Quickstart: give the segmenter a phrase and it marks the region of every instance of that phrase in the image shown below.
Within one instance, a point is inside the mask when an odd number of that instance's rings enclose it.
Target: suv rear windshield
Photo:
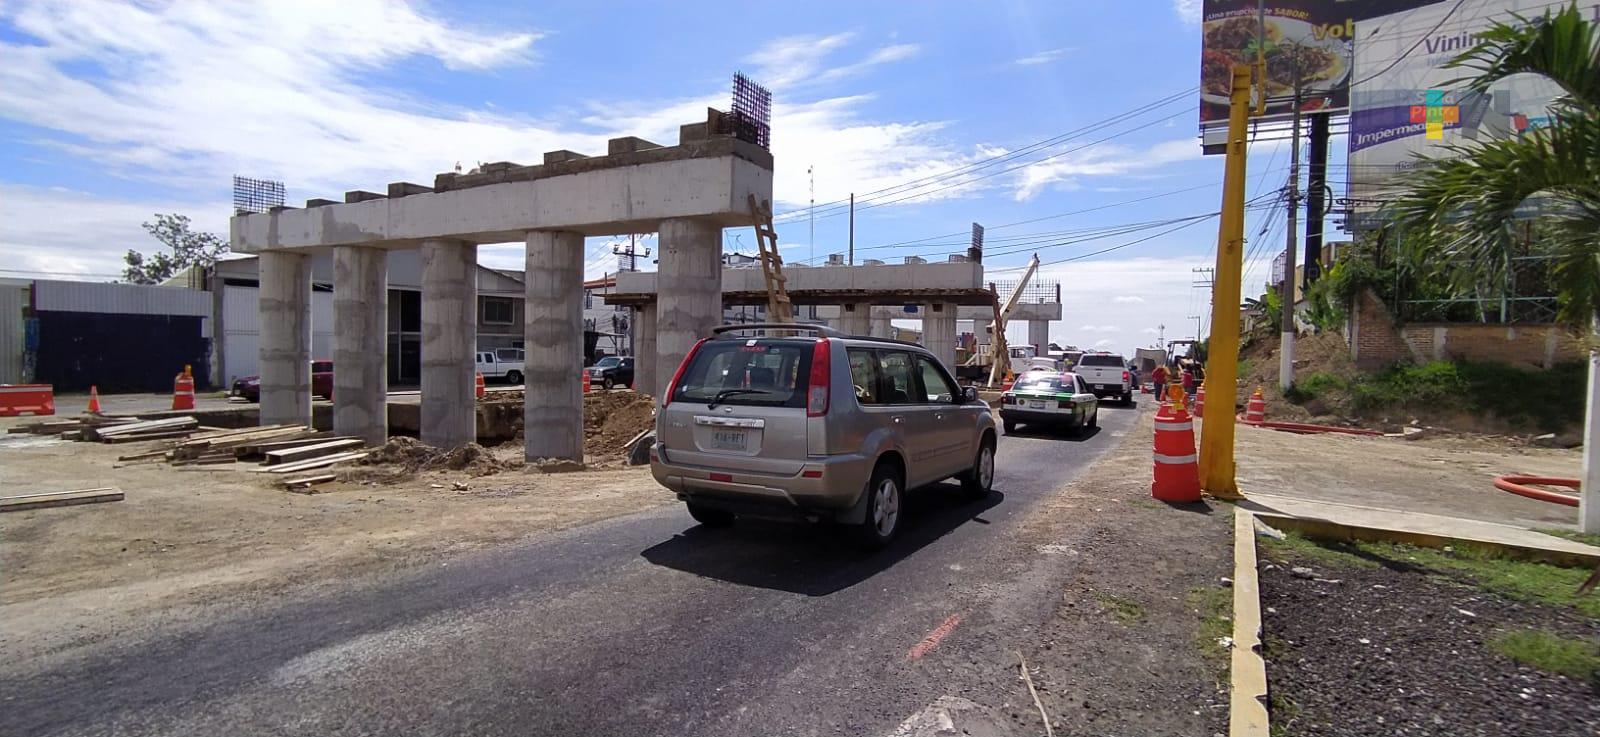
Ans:
[[[735,405],[805,407],[806,384],[809,380],[811,356],[815,341],[757,339],[753,340],[717,340],[704,343],[694,357],[674,391],[670,400],[709,403],[721,396],[719,404]]]
[[[1126,362],[1119,356],[1107,354],[1101,354],[1097,355],[1083,355],[1078,364],[1084,366],[1105,366],[1124,367]]]

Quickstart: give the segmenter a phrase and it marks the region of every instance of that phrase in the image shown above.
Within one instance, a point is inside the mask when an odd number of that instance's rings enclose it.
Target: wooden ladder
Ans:
[[[784,323],[794,323],[793,306],[786,287],[786,278],[782,272],[782,260],[778,250],[777,237],[773,224],[770,203],[758,200],[754,194],[749,194],[748,201],[755,230],[760,262],[767,293],[767,318],[769,322]]]

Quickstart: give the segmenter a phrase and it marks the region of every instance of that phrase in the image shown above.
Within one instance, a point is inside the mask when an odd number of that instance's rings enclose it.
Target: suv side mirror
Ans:
[[[961,396],[963,403],[973,403],[978,401],[978,397],[977,388],[970,386],[962,388]]]

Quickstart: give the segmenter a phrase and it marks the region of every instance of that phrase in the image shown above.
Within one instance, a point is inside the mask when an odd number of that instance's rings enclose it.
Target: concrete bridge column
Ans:
[[[642,305],[635,310],[632,324],[634,333],[633,348],[635,372],[634,389],[639,394],[655,396],[661,385],[666,380],[658,377],[657,346],[657,305],[652,303]]]
[[[869,329],[869,335],[872,337],[887,338],[891,337],[892,327],[891,319],[887,317],[878,317],[874,316],[870,318]]]
[[[684,218],[661,221],[659,228],[659,256],[657,281],[658,309],[656,320],[657,366],[662,381],[661,392],[696,341],[710,335],[709,330],[722,322],[721,279],[721,229],[714,221]]]
[[[261,253],[259,263],[260,359],[260,425],[310,424],[312,420],[310,363],[311,359],[311,274],[310,255],[269,250]]]
[[[421,248],[422,276],[421,314],[422,318],[421,375],[421,438],[424,443],[441,448],[454,448],[476,441],[475,361],[477,309],[476,298],[476,244],[454,240],[431,239],[423,241]]]
[[[850,335],[869,335],[871,328],[871,305],[863,303],[841,305],[837,328]]]
[[[1036,348],[1036,355],[1044,356],[1049,347],[1049,322],[1045,320],[1028,320],[1027,324],[1028,332],[1028,342]]]
[[[581,234],[569,232],[530,231],[526,235],[525,269],[525,361],[526,384],[524,412],[525,460],[552,458],[583,462],[584,451],[582,377],[583,363],[583,287],[584,239]]]
[[[956,305],[949,303],[935,303],[923,306],[923,326],[922,344],[948,367],[953,367],[955,363],[956,324],[957,312]]]
[[[335,434],[359,437],[370,446],[382,445],[387,439],[387,309],[386,250],[368,247],[342,246],[334,248],[334,408],[333,425]]]

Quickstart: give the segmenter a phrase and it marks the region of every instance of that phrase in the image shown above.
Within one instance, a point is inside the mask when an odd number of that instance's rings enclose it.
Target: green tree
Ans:
[[[1480,285],[1501,283],[1521,249],[1553,258],[1552,274],[1564,322],[1600,328],[1600,39],[1595,26],[1583,18],[1575,4],[1533,20],[1517,16],[1514,23],[1498,23],[1479,37],[1479,44],[1451,61],[1453,67],[1471,71],[1467,89],[1482,93],[1499,81],[1518,74],[1538,74],[1554,82],[1564,92],[1553,107],[1550,124],[1517,138],[1452,148],[1450,157],[1426,162],[1408,174],[1390,213],[1416,236],[1411,244],[1448,263],[1460,278]],[[1580,508],[1580,530],[1600,533],[1600,443],[1590,442],[1585,449]],[[1587,394],[1586,436],[1600,438],[1600,352],[1591,348]],[[1531,202],[1539,206],[1533,229],[1537,238],[1517,237],[1518,210]]]
[[[1539,74],[1558,84],[1564,93],[1554,106],[1550,124],[1517,138],[1449,148],[1448,157],[1426,162],[1409,173],[1390,211],[1396,224],[1408,230],[1408,247],[1419,249],[1437,263],[1449,262],[1457,278],[1478,285],[1500,285],[1516,256],[1528,251],[1553,257],[1553,273],[1563,320],[1574,325],[1590,324],[1600,312],[1600,36],[1574,5],[1534,20],[1516,17],[1516,24],[1498,23],[1480,36],[1480,44],[1454,59],[1449,66],[1475,72],[1466,88],[1483,94],[1495,83],[1516,74]],[[1539,237],[1531,244],[1518,232],[1519,210],[1531,201],[1541,207],[1536,226]]]
[[[156,214],[154,222],[146,222],[141,225],[153,237],[170,249],[173,253],[157,252],[149,256],[130,249],[125,256],[124,280],[138,284],[159,284],[183,269],[196,265],[209,268],[217,258],[228,251],[228,243],[216,234],[191,230],[189,217],[178,214]]]

